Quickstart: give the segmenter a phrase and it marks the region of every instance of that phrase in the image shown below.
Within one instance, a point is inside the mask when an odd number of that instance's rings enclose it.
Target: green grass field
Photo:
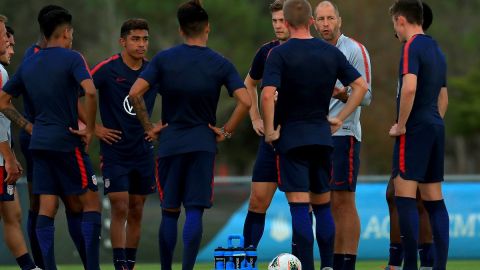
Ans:
[[[480,261],[465,261],[453,260],[449,262],[447,269],[452,270],[480,270]],[[362,261],[357,263],[356,270],[381,270],[384,265],[385,261]],[[159,270],[160,268],[159,264],[138,264],[135,269],[138,270]],[[82,270],[82,267],[79,265],[59,265],[57,270]],[[197,264],[194,270],[212,270],[212,264]],[[18,267],[10,266],[4,266],[0,265],[0,269],[5,270],[18,270]],[[113,270],[113,266],[103,264],[101,268],[103,270]],[[259,270],[267,270],[267,263],[263,263],[259,265]],[[180,270],[182,265],[177,264],[172,268],[175,270]]]

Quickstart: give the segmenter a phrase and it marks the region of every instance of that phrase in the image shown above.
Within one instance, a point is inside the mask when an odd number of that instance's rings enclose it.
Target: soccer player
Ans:
[[[120,44],[123,50],[118,54],[116,54],[95,66],[91,71],[94,83],[99,92],[99,103],[101,119],[104,125],[97,125],[96,134],[101,140],[102,174],[104,178],[104,189],[111,203],[111,216],[110,233],[113,250],[113,261],[116,269],[121,270],[134,268],[136,253],[139,242],[142,216],[146,195],[156,192],[155,175],[155,163],[152,144],[144,139],[143,128],[129,102],[128,95],[130,88],[140,74],[148,66],[148,61],[144,60],[148,49],[149,39],[149,30],[148,23],[142,19],[129,19],[123,23],[120,33]],[[146,105],[149,116],[151,115],[157,92],[153,87],[144,95]]]
[[[44,265],[38,240],[35,232],[36,222],[38,216],[39,206],[39,194],[33,194],[33,159],[29,148],[31,137],[25,130],[21,130],[19,137],[20,147],[26,161],[26,173],[30,203],[30,208],[27,221],[27,230],[33,257],[36,263],[40,268],[44,268]],[[60,196],[65,206],[65,212],[67,220],[69,234],[75,245],[84,266],[86,262],[85,246],[83,236],[77,232],[81,231],[82,213],[82,206],[77,196]],[[47,46],[47,42],[40,28],[40,34],[37,42],[25,51],[23,62],[31,56]],[[34,123],[35,119],[33,112],[33,107],[27,98],[23,98],[24,117],[29,121]],[[56,5],[47,5],[40,10],[37,19],[39,25],[42,17],[49,12],[53,10],[65,10],[64,8]],[[79,118],[85,122],[85,117],[83,111],[83,105],[78,101]]]
[[[333,144],[332,161],[333,167],[331,185],[332,192],[331,194],[332,212],[335,223],[335,244],[327,242],[324,248],[320,244],[321,238],[317,237],[323,264],[324,259],[333,258],[333,269],[354,270],[360,235],[360,222],[355,203],[355,193],[360,162],[359,158],[362,132],[360,121],[361,107],[357,107],[354,112],[344,122],[342,126],[333,136]],[[341,33],[342,20],[338,7],[329,1],[321,1],[315,9],[315,27],[322,39],[341,50],[349,62],[362,76],[369,85],[369,89],[360,106],[368,106],[372,100],[371,87],[371,73],[370,58],[367,50],[363,45]],[[331,117],[337,115],[345,105],[349,97],[351,89],[343,86],[337,79],[333,97],[330,102],[329,113]],[[332,248],[333,250],[328,250],[328,247]]]
[[[10,121],[0,112],[0,216],[3,220],[4,239],[7,246],[16,259],[17,263],[22,270],[37,269],[28,251],[23,235],[21,227],[21,209],[18,195],[16,191],[15,183],[20,177],[23,170],[16,158],[15,153],[11,147],[12,137],[11,139]],[[0,88],[3,88],[8,79],[8,74],[4,67],[10,64],[11,59],[14,54],[14,48],[15,42],[13,29],[5,25],[7,18],[0,14]],[[7,41],[3,38],[7,36]]]
[[[391,270],[401,269],[403,258],[403,248],[401,240],[401,236],[398,219],[398,214],[395,202],[395,191],[393,177],[391,177],[387,186],[386,199],[389,207],[390,227],[390,239],[389,258],[387,270],[393,269]],[[419,240],[418,251],[420,259],[420,270],[431,270],[434,263],[434,258],[433,239],[429,220],[429,216],[422,202],[421,195],[417,188],[417,208],[419,212]],[[433,19],[433,14],[431,8],[426,3],[422,2],[423,12],[424,17],[422,25],[423,30],[427,31],[431,24]],[[440,111],[442,118],[444,117],[445,111]]]
[[[422,27],[423,19],[423,10],[421,2],[417,0],[397,0],[390,9],[394,28],[398,38],[401,42],[405,42],[402,49],[399,74],[399,87],[397,95],[397,122],[390,128],[389,135],[396,138],[393,159],[393,171],[396,203],[403,246],[405,251],[403,270],[417,269],[417,253],[419,221],[416,198],[418,187],[425,207],[429,215],[434,240],[435,258],[433,269],[446,269],[449,243],[449,217],[443,198],[441,187],[444,171],[444,127],[443,116],[447,108],[448,97],[446,85],[446,60],[436,41],[424,34]]]
[[[207,13],[198,0],[192,0],[181,5],[176,13],[180,26],[180,33],[184,40],[183,44],[158,53],[132,87],[129,95],[135,111],[143,126],[148,138],[159,140],[157,167],[157,182],[162,208],[162,219],[159,231],[159,239],[161,266],[164,270],[172,269],[172,259],[177,237],[177,225],[181,204],[185,207],[186,217],[183,233],[183,254],[182,269],[187,270],[193,269],[202,237],[202,218],[204,210],[212,206],[214,165],[216,149],[216,143],[232,137],[234,131],[242,119],[247,116],[250,105],[250,97],[238,73],[230,62],[207,46],[210,27]],[[230,94],[237,98],[237,105],[232,115],[222,128],[215,127],[216,123],[215,115],[221,89],[224,84]],[[147,90],[158,84],[162,98],[162,122],[154,126],[150,121],[143,97]]]
[[[71,50],[73,37],[72,16],[65,10],[53,10],[42,16],[40,25],[47,42],[47,47],[23,62],[16,74],[4,87],[4,91],[0,92],[0,109],[9,119],[32,135],[30,146],[34,163],[33,177],[38,180],[33,182],[33,192],[40,195],[40,208],[36,226],[36,232],[41,249],[45,269],[56,269],[54,250],[54,219],[58,205],[58,195],[77,195],[82,203],[83,214],[80,232],[85,240],[85,248],[87,260],[86,269],[99,269],[99,246],[101,225],[100,204],[95,178],[89,158],[83,149],[88,147],[95,125],[96,99],[96,91],[84,59],[79,53]],[[11,103],[12,96],[17,96],[22,93],[30,100],[33,106],[35,121],[34,126],[20,114]],[[87,118],[85,129],[78,130],[78,118],[77,105],[80,85],[84,89]]]
[[[262,106],[265,129],[265,140],[269,143],[273,142],[278,153],[277,158],[279,174],[279,189],[285,192],[289,204],[292,217],[292,227],[299,258],[302,263],[302,269],[314,270],[312,221],[309,217],[309,207],[311,203],[317,223],[317,231],[334,224],[323,224],[324,217],[331,216],[330,210],[324,212],[321,206],[329,202],[329,183],[331,164],[332,133],[337,131],[341,127],[343,122],[360,104],[369,87],[359,73],[350,65],[342,52],[335,47],[321,40],[311,37],[310,28],[314,21],[310,4],[305,0],[286,0],[283,8],[286,24],[290,33],[290,39],[282,45],[272,49],[266,63],[263,78]],[[353,88],[350,96],[345,106],[336,117],[328,119],[329,104],[337,78],[345,85]],[[275,105],[275,91],[278,91],[278,99]],[[323,269],[332,269],[330,266]]]
[[[261,136],[253,172],[251,190],[248,213],[245,220],[243,234],[246,247],[252,245],[256,248],[263,234],[265,222],[266,212],[269,206],[277,188],[277,176],[275,154],[273,147],[265,142],[263,135],[264,131],[263,121],[259,111],[257,88],[262,79],[266,59],[271,49],[285,42],[289,38],[289,33],[284,23],[283,8],[283,4],[284,0],[276,0],[270,5],[270,9],[272,17],[272,25],[277,39],[263,45],[257,52],[254,58],[249,72],[245,80],[245,84],[252,100],[252,105],[249,112],[253,128],[258,135]]]

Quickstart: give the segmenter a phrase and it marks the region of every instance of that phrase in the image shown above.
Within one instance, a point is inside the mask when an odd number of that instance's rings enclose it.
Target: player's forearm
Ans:
[[[19,113],[13,105],[13,104],[10,103],[5,106],[1,106],[0,108],[0,112],[4,114],[10,121],[22,129],[26,130],[30,135],[32,131],[32,125],[28,120],[24,118],[22,114]]]
[[[85,114],[86,126],[88,130],[93,132],[95,129],[96,114],[97,106],[96,95],[86,94],[85,99]]]
[[[246,89],[239,89],[234,92],[234,95],[237,101],[237,104],[233,112],[228,121],[224,124],[225,131],[230,132],[228,133],[233,133],[234,131],[240,123],[247,115],[251,106],[251,100],[250,96],[247,92]]]
[[[81,82],[81,85],[85,92],[85,109],[84,116],[80,115],[84,113],[81,111],[81,107],[78,111],[79,113],[79,117],[85,117],[84,121],[86,125],[87,130],[94,133],[95,127],[96,114],[97,106],[97,98],[96,89],[93,83],[93,79],[86,79]],[[76,106],[82,107],[80,103]]]
[[[439,113],[442,118],[444,118],[445,115],[448,107],[448,92],[446,87],[442,87],[438,99],[438,105]]]
[[[265,130],[265,134],[269,134],[273,132],[274,130],[274,124],[275,96],[275,91],[276,91],[275,87],[265,87],[262,92],[262,106],[263,118]]]
[[[16,159],[12,149],[11,148],[8,142],[4,141],[5,142],[0,142],[0,154],[4,159],[7,163],[14,163]]]
[[[343,121],[355,111],[356,109],[361,103],[368,90],[368,88],[367,84],[364,79],[360,78],[359,78],[349,85],[352,87],[352,91],[344,107],[336,117],[342,121]]]
[[[86,111],[81,101],[79,99],[77,103],[78,114],[78,118],[81,122],[86,123],[87,121],[87,116]]]
[[[136,114],[136,115],[145,131],[146,132],[150,131],[153,127],[153,125],[150,120],[149,116],[143,96],[143,95],[139,96],[135,96],[129,95],[129,100]]]
[[[247,75],[247,77],[244,82],[248,93],[249,93],[251,100],[251,106],[249,111],[249,115],[252,122],[253,121],[261,118],[260,112],[259,110],[258,97],[257,86],[258,82],[253,80],[250,76],[251,75]]]
[[[415,97],[415,93],[416,93],[414,90],[402,88],[401,93],[399,109],[398,119],[397,123],[400,129],[405,127],[412,109]]]

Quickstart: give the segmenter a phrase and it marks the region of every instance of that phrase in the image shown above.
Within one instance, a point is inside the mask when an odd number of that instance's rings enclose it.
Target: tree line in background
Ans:
[[[450,103],[446,118],[447,128],[446,173],[480,173],[480,96],[477,89],[480,84],[480,21],[478,15],[480,8],[480,0],[428,0],[434,12],[434,21],[428,33],[437,40],[447,56],[448,66],[448,83]],[[9,23],[16,31],[16,54],[8,70],[12,76],[22,59],[24,50],[36,41],[39,35],[36,17],[41,7],[47,4],[58,4],[70,10],[74,18],[74,49],[82,52],[91,66],[120,51],[118,41],[121,23],[127,18],[140,17],[148,20],[150,27],[150,58],[158,51],[183,42],[177,32],[176,9],[184,0],[67,0],[63,1],[33,0],[5,0],[0,2],[0,13],[9,16]],[[370,53],[372,67],[373,93],[374,98],[371,105],[363,109],[362,116],[363,137],[361,155],[361,174],[390,174],[393,139],[388,137],[388,131],[395,119],[398,67],[401,45],[394,37],[392,23],[387,10],[393,1],[377,0],[337,0],[343,23],[342,32],[364,44]],[[209,47],[221,53],[233,62],[242,76],[246,75],[256,50],[263,44],[274,38],[270,21],[269,0],[203,0],[205,7],[209,14],[212,31],[210,35]],[[217,168],[219,174],[240,175],[249,175],[254,162],[259,139],[251,128],[250,121],[245,121],[239,128],[232,140],[219,145]],[[223,123],[234,106],[234,101],[223,91],[217,115],[219,124]],[[98,140],[89,149],[93,161],[98,164]],[[159,97],[152,119],[160,120],[160,101]],[[320,0],[310,0],[314,6]]]

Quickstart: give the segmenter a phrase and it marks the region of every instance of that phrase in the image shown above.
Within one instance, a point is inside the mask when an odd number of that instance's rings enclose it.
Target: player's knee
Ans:
[[[101,212],[101,208],[100,199],[98,193],[99,192],[90,191],[90,190],[86,193],[80,196],[84,196],[81,200],[82,206],[84,212],[91,212],[89,211]]]
[[[13,207],[12,208],[8,210],[11,211],[7,214],[6,214],[3,216],[5,225],[8,226],[16,226],[20,227],[21,221],[21,217],[22,217],[20,209],[15,209],[17,208]]]
[[[261,213],[265,213],[267,210],[270,204],[270,200],[269,200],[263,196],[260,196],[256,194],[251,194],[251,195],[249,203],[249,210],[254,212]]]
[[[112,218],[120,218],[124,219],[126,218],[129,211],[128,203],[123,201],[113,201],[115,202],[111,202],[111,210]]]
[[[140,222],[141,219],[143,214],[143,202],[142,204],[138,203],[140,204],[134,204],[129,206],[128,214],[129,218],[134,220]]]
[[[392,188],[388,187],[386,193],[386,200],[389,207],[390,208],[395,208],[395,192],[394,188]]]

